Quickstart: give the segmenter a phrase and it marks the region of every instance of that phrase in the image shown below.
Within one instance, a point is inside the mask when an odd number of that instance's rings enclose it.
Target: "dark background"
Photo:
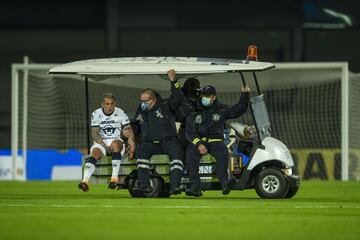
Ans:
[[[23,56],[28,55],[32,61],[40,63],[60,63],[91,58],[134,56],[188,56],[234,58],[245,58],[247,46],[255,43],[259,48],[259,60],[275,62],[342,61],[348,61],[350,70],[354,72],[360,72],[360,1],[354,0],[330,1],[318,0],[291,0],[197,1],[122,1],[115,0],[93,1],[70,0],[58,1],[2,0],[0,6],[0,148],[10,148],[11,108],[11,63],[23,62]],[[338,14],[328,14],[334,11]]]

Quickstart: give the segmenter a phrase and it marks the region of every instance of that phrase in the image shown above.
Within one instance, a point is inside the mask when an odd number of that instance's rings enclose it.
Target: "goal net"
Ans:
[[[277,63],[275,69],[257,73],[260,89],[264,95],[271,123],[271,135],[285,143],[289,148],[295,161],[295,170],[302,179],[360,179],[360,111],[358,106],[360,102],[360,76],[348,72],[346,63]],[[88,132],[89,114],[100,106],[101,97],[104,92],[111,92],[115,94],[118,105],[132,118],[139,103],[139,92],[146,87],[152,87],[165,97],[169,94],[169,84],[164,76],[146,76],[130,75],[105,79],[90,79],[86,81],[80,77],[72,77],[60,75],[51,76],[46,73],[52,65],[36,64],[13,64],[12,106],[13,112],[12,144],[14,167],[14,177],[20,179],[26,176],[30,179],[34,172],[44,169],[29,169],[30,164],[37,161],[36,157],[30,155],[31,151],[55,150],[61,153],[74,150],[82,154],[87,154],[90,140]],[[238,73],[191,76],[198,78],[203,86],[210,84],[216,87],[219,100],[226,104],[235,103],[239,97],[241,79]],[[250,125],[254,124],[249,112],[233,122]],[[244,73],[245,77],[253,93],[257,93],[252,74]],[[67,159],[69,165],[79,164],[79,160]],[[179,76],[181,84],[189,76]],[[17,157],[16,149],[22,149]],[[48,161],[52,161],[50,155]]]

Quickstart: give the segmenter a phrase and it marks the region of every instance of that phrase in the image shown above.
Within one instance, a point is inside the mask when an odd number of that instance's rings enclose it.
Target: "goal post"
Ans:
[[[311,159],[309,152],[314,149],[325,156],[332,155],[335,162],[330,166],[324,166],[328,172],[338,172],[339,177],[327,178],[346,180],[353,179],[360,180],[360,140],[356,139],[355,144],[350,144],[350,136],[360,135],[360,121],[349,124],[350,108],[354,108],[354,104],[349,99],[355,95],[350,85],[348,66],[348,62],[313,62],[311,63],[276,63],[276,69],[258,73],[261,92],[265,93],[266,99],[274,136],[288,145],[292,154],[297,155],[299,170],[305,176],[305,169],[315,167],[315,173],[320,166],[307,164]],[[167,95],[166,89],[155,84],[152,86],[150,80],[148,86],[143,86],[144,81],[138,86],[120,85],[116,79],[101,81],[93,81],[89,79],[89,90],[85,89],[85,78],[53,77],[47,74],[48,70],[58,64],[46,64],[28,63],[25,57],[23,64],[17,63],[12,64],[12,78],[11,149],[13,180],[26,180],[26,171],[27,153],[30,145],[34,148],[52,148],[62,151],[72,148],[77,149],[87,149],[87,128],[85,123],[88,119],[85,109],[92,111],[99,106],[99,99],[104,91],[115,91],[127,113],[133,113],[138,103],[138,92],[144,87],[157,87],[161,94]],[[65,130],[58,129],[45,135],[45,140],[37,145],[38,130],[29,128],[29,119],[36,109],[36,105],[45,105],[35,101],[39,101],[43,99],[33,97],[29,100],[29,92],[33,91],[33,84],[45,91],[47,86],[42,86],[41,79],[46,79],[47,83],[51,86],[58,111],[56,117],[64,117],[66,123],[55,121],[49,116],[44,117],[53,121],[51,127],[62,123]],[[201,85],[213,84],[218,90],[219,99],[226,103],[232,103],[238,99],[238,90],[233,87],[226,89],[222,79],[226,75],[215,75],[219,82],[207,80],[207,76],[198,75]],[[327,121],[326,116],[331,116],[329,127],[332,123],[340,134],[322,136],[323,132],[311,137],[312,132],[305,136],[301,136],[302,132],[315,130],[322,125],[321,121]],[[309,104],[309,99],[313,96],[320,105],[311,110],[312,117],[303,116],[300,111],[291,108],[297,105]],[[339,105],[335,106],[333,113],[315,112],[325,107],[331,112],[331,105],[325,103],[332,98],[331,93],[339,95]],[[351,148],[355,148],[356,162],[356,169],[349,179],[349,157]],[[67,139],[46,145],[46,137],[53,138],[58,135]],[[236,73],[230,73],[233,83],[240,85],[241,81]],[[321,141],[322,137],[334,142],[321,145],[311,143]],[[84,106],[87,92],[90,92],[88,106]],[[359,78],[355,79],[353,83],[360,87]],[[315,138],[304,144],[307,138]],[[314,125],[313,119],[321,122]],[[82,103],[73,104],[73,102],[82,101]],[[355,129],[354,133],[350,133],[350,129]],[[325,131],[332,131],[328,126]],[[122,83],[127,80],[122,78]],[[33,81],[38,77],[39,81]],[[303,129],[292,129],[302,127]],[[292,102],[292,106],[287,102]],[[36,117],[32,121],[37,121]]]
[[[28,87],[29,71],[47,71],[58,64],[29,64],[29,60],[27,56],[24,56],[24,64],[16,63],[12,64],[11,69],[11,149],[12,171],[12,176],[13,180],[26,180],[26,173],[27,145],[27,130],[28,108]],[[19,112],[19,85],[21,81],[23,85],[23,109],[22,113]],[[22,135],[21,133],[22,145],[19,149],[19,120],[20,114],[22,114]],[[21,149],[22,156],[19,158],[19,150]],[[22,78],[20,78],[20,73],[22,73]]]
[[[292,70],[301,69],[339,69],[341,72],[341,160],[341,179],[345,181],[349,180],[349,168],[348,170],[349,162],[349,77],[348,62],[309,62],[307,63],[279,63],[275,65],[278,70],[285,69],[294,69]]]

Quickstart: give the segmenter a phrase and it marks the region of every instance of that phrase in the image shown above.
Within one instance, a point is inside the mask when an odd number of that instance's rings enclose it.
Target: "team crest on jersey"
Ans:
[[[156,117],[161,118],[163,118],[164,117],[160,111],[159,110],[155,110],[157,111],[154,113],[156,113]]]
[[[220,115],[218,114],[214,114],[213,117],[213,121],[219,121],[220,119]]]
[[[201,115],[197,115],[195,119],[195,123],[197,124],[201,124],[202,122],[202,116]]]
[[[116,129],[115,127],[114,129],[114,127],[110,125],[107,125],[103,127],[102,130],[104,133],[104,134],[109,135],[115,134],[114,133]]]

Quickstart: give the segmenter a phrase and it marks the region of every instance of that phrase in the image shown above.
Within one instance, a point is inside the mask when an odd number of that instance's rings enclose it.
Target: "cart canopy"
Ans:
[[[207,74],[216,73],[258,71],[266,70],[274,67],[273,63],[240,60],[232,59],[207,58],[189,57],[126,57],[124,58],[114,58],[94,59],[72,62],[54,67],[49,70],[49,74],[73,74],[86,76],[103,75],[149,75],[158,74],[156,75],[166,74],[169,69],[175,69],[178,74]],[[102,78],[94,78],[99,80]]]

